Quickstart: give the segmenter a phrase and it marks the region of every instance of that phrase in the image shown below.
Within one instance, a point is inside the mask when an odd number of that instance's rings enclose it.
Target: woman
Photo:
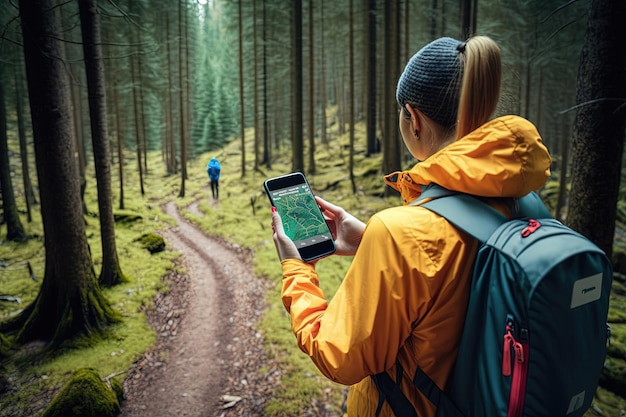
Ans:
[[[478,247],[477,241],[456,229],[443,218],[418,205],[408,205],[420,195],[424,185],[436,183],[448,189],[480,196],[505,215],[511,215],[507,203],[541,187],[549,176],[550,156],[534,126],[519,116],[506,116],[490,120],[498,102],[501,74],[500,49],[489,37],[475,36],[464,42],[449,38],[440,38],[426,45],[409,60],[398,82],[396,97],[400,106],[399,127],[406,147],[419,162],[410,171],[389,174],[384,181],[401,193],[404,205],[387,209],[375,214],[365,225],[342,209],[319,198],[318,202],[335,235],[338,255],[354,255],[353,262],[330,304],[319,287],[315,265],[302,262],[294,245],[284,234],[280,216],[273,211],[274,240],[283,270],[282,300],[290,316],[299,347],[310,356],[321,372],[331,380],[350,386],[347,404],[347,416],[374,416],[379,403],[378,390],[369,376],[385,371],[396,380],[396,362],[403,368],[401,387],[419,416],[433,416],[436,410],[412,385],[411,379],[418,365],[439,387],[445,389],[456,356],[466,308],[472,263]],[[393,415],[386,402],[380,411],[381,416]]]

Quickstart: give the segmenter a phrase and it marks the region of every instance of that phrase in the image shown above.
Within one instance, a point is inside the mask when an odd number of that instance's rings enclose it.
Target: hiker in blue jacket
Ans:
[[[219,196],[219,180],[221,168],[220,164],[217,158],[213,157],[208,163],[206,171],[209,177],[211,185],[212,195],[215,200],[217,200]]]

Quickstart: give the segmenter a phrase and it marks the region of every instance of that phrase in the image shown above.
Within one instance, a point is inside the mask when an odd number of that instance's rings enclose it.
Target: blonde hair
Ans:
[[[488,121],[494,112],[499,98],[502,68],[501,63],[500,48],[491,38],[484,36],[473,36],[466,43],[464,52],[459,54],[463,67],[463,74],[461,83],[456,134],[456,139],[461,138]]]

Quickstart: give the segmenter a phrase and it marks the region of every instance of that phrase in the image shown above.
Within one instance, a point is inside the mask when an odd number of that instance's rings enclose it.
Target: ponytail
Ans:
[[[485,36],[474,36],[467,41],[463,52],[459,56],[464,66],[460,93],[458,113],[458,122],[456,132],[456,138],[458,139],[466,135],[488,121],[496,109],[499,97],[501,78],[501,60],[499,47],[493,40]]]

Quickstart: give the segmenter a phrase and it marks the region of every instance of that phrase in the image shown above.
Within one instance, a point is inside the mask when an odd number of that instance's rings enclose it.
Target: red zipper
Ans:
[[[523,414],[527,375],[528,371],[529,347],[527,341],[518,342],[513,335],[513,319],[509,316],[506,323],[504,338],[502,372],[503,376],[511,376],[512,378],[507,417],[521,417]],[[511,361],[511,348],[513,348],[514,357]],[[513,360],[513,366],[510,365]]]

